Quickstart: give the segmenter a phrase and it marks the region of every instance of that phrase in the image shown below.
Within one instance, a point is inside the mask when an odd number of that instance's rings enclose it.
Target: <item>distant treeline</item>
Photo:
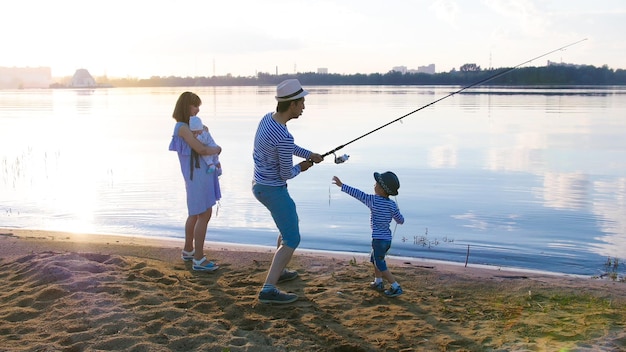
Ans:
[[[425,73],[404,73],[393,71],[387,73],[359,74],[344,75],[338,74],[302,73],[277,75],[266,73],[261,73],[253,77],[218,76],[206,77],[161,77],[155,76],[148,79],[136,79],[132,78],[116,79],[97,78],[98,84],[107,84],[116,87],[168,87],[191,86],[226,86],[275,85],[286,78],[298,78],[304,86],[323,85],[449,85],[466,86],[497,76],[483,84],[488,85],[542,86],[553,85],[581,85],[585,86],[594,85],[604,86],[611,85],[626,85],[626,70],[621,69],[613,70],[606,66],[596,67],[588,65],[576,66],[554,65],[539,67],[529,67],[513,69],[505,68],[483,70],[472,64],[462,65],[461,70],[442,73],[429,74]]]

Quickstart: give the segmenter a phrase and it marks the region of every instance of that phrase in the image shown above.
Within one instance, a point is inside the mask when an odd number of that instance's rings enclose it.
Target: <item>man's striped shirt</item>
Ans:
[[[280,124],[272,118],[273,113],[271,112],[263,117],[260,122],[255,136],[253,153],[254,167],[254,181],[259,184],[270,186],[283,186],[287,184],[287,180],[296,177],[301,171],[299,164],[293,165],[293,155],[307,159],[309,158],[312,152],[300,147],[295,144],[294,139],[288,130],[286,125]]]

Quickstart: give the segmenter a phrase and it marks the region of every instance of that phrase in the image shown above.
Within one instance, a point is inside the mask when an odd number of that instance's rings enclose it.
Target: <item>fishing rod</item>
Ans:
[[[385,127],[403,119],[404,118],[439,102],[472,87],[485,83],[510,72],[521,66],[538,59],[558,51],[560,51],[584,41],[588,39],[584,37],[584,39],[574,42],[548,52],[523,62],[517,65],[493,75],[466,86],[445,96],[423,106],[387,123],[348,142],[322,155],[323,158],[331,154],[335,155],[335,163],[339,164],[347,161],[349,157],[347,154],[337,157],[335,152],[354,142],[359,140]]]

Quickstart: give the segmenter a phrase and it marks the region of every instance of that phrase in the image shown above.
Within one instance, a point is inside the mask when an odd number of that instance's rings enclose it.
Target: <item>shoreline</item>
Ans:
[[[208,242],[204,252],[221,266],[213,273],[194,273],[189,263],[181,261],[182,242],[132,237],[0,228],[0,327],[0,351],[64,350],[71,351],[131,350],[136,351],[329,351],[430,351],[527,350],[626,351],[626,284],[622,282],[538,273],[524,273],[434,262],[389,260],[390,269],[404,289],[405,294],[391,299],[369,288],[373,273],[367,255],[338,255],[326,252],[297,251],[289,266],[301,275],[295,280],[279,285],[280,289],[298,294],[298,301],[284,306],[258,303],[257,296],[267,273],[274,249],[251,246],[229,246]]]
[[[182,248],[185,239],[169,237],[155,237],[144,235],[134,235],[74,232],[64,231],[51,231],[38,229],[10,228],[0,227],[0,236],[13,232],[19,237],[46,238],[58,241],[71,241],[81,243],[110,243],[136,245],[144,245],[154,247]],[[516,273],[535,275],[547,275],[560,277],[585,278],[595,279],[593,275],[574,274],[555,271],[481,264],[465,263],[451,261],[414,257],[394,256],[390,255],[386,258],[390,263],[401,265],[405,263],[412,265],[421,265],[426,267],[441,266],[451,269],[468,268],[479,270]],[[273,252],[275,247],[270,246],[224,242],[207,241],[205,243],[205,251],[210,252],[214,250],[246,251],[255,252]],[[295,254],[312,255],[345,259],[357,258],[367,260],[369,259],[369,253],[335,251],[297,248]]]

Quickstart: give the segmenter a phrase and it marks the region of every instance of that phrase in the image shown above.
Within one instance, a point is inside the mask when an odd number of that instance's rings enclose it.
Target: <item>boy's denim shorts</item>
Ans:
[[[298,247],[301,238],[299,230],[298,217],[295,203],[288,193],[286,186],[268,186],[255,183],[252,188],[255,198],[269,210],[276,225],[282,237],[282,244],[294,249]]]
[[[372,239],[372,249],[370,259],[371,262],[375,264],[377,269],[380,271],[387,271],[387,265],[385,259],[387,253],[391,246],[391,240],[384,240]]]

